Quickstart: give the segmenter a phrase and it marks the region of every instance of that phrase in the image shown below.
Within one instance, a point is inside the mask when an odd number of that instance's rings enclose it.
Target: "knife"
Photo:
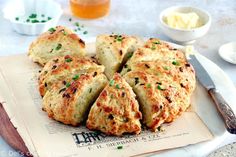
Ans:
[[[190,54],[189,57],[188,61],[191,63],[194,68],[196,72],[197,78],[200,82],[207,90],[209,94],[212,98],[216,106],[218,111],[222,117],[224,121],[227,131],[232,134],[236,134],[236,118],[234,113],[232,109],[227,103],[218,91],[214,83],[211,78],[207,72],[198,60],[194,54]]]

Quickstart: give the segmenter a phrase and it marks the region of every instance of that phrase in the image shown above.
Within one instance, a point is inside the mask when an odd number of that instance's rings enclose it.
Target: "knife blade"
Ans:
[[[189,57],[188,61],[191,63],[195,70],[197,78],[202,85],[206,88],[209,94],[212,98],[215,104],[217,109],[224,121],[227,131],[232,134],[236,134],[236,118],[234,113],[232,109],[224,99],[217,89],[213,81],[208,73],[198,60],[194,54],[190,54]]]

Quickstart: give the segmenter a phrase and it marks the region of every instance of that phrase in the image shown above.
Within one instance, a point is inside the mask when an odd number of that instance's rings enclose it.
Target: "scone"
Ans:
[[[105,67],[105,72],[106,76],[110,79],[112,78],[115,72],[119,71],[122,66],[137,48],[139,45],[140,47],[141,42],[137,37],[122,35],[101,35],[97,37],[96,42],[96,55],[100,64],[103,64]]]
[[[133,54],[133,55],[124,66],[121,73],[123,75],[131,70],[130,67],[131,64],[136,64],[137,62],[146,61],[165,60],[187,61],[183,52],[177,49],[173,48],[168,44],[159,40],[160,39],[150,38],[143,47],[138,48]]]
[[[107,79],[105,75],[101,73],[96,75],[90,74],[84,74],[80,76],[77,80],[69,82],[63,86],[60,82],[55,82],[55,83],[50,90],[48,90],[43,98],[43,110],[47,112],[49,117],[50,117],[65,124],[69,124],[75,126],[80,125],[87,117],[90,108],[92,104],[96,99],[107,83]]]
[[[164,73],[160,76],[148,74],[148,73],[140,71],[130,71],[124,75],[125,80],[131,85],[138,98],[143,116],[143,123],[153,131],[155,131],[162,123],[166,122],[170,122],[177,118],[180,114],[188,108],[190,104],[190,98],[191,94],[184,90],[178,82],[173,80],[173,77],[170,77],[168,74]]]
[[[131,71],[143,71],[149,74],[162,77],[161,75],[168,75],[168,77],[173,77],[173,81],[174,81],[178,82],[181,86],[183,88],[188,92],[191,93],[194,91],[196,84],[195,72],[193,68],[188,62],[181,60],[177,60],[173,59],[169,60],[161,60],[157,59],[159,60],[149,61],[144,61],[136,62],[129,64],[129,67],[124,67],[124,69],[130,68],[128,69]]]
[[[135,95],[128,83],[118,74],[116,73],[109,83],[101,93],[96,101],[91,108],[87,121],[86,126],[90,129],[95,130],[99,130],[109,135],[113,135],[120,136],[125,133],[130,133],[139,134],[141,130],[140,120],[142,117],[137,100],[135,99]]]
[[[46,32],[42,34],[34,41],[32,43],[29,48],[28,55],[33,61],[38,63],[41,65],[45,65],[48,61],[57,56],[73,55],[78,56],[83,56],[85,53],[85,44],[83,40],[81,39],[74,33],[69,29],[65,27],[61,26],[58,26],[54,28],[51,28]]]
[[[57,57],[55,57],[49,61],[47,63],[44,67],[40,73],[38,82],[39,84],[39,89],[41,96],[44,96],[47,90],[49,90],[53,84],[58,83],[56,84],[60,83],[65,85],[68,81],[75,80],[79,78],[81,74],[91,73],[95,76],[104,72],[104,66],[96,64],[94,60],[88,57],[84,57],[72,56],[67,55],[62,57],[61,56]]]

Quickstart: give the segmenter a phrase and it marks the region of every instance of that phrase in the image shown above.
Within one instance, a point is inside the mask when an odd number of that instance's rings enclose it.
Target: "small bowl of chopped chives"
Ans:
[[[52,0],[10,0],[6,5],[3,10],[4,18],[10,21],[15,31],[21,34],[30,35],[37,35],[42,33],[46,31],[50,28],[56,26],[58,21],[60,18],[63,12],[60,5]]]

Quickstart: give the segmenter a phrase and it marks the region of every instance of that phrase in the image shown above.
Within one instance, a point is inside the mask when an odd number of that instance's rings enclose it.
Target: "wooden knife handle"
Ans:
[[[236,134],[236,117],[232,109],[231,108],[224,99],[218,91],[214,88],[213,88],[208,91],[216,105],[219,112],[223,118],[223,120],[224,120],[227,131],[231,133],[232,134]]]

